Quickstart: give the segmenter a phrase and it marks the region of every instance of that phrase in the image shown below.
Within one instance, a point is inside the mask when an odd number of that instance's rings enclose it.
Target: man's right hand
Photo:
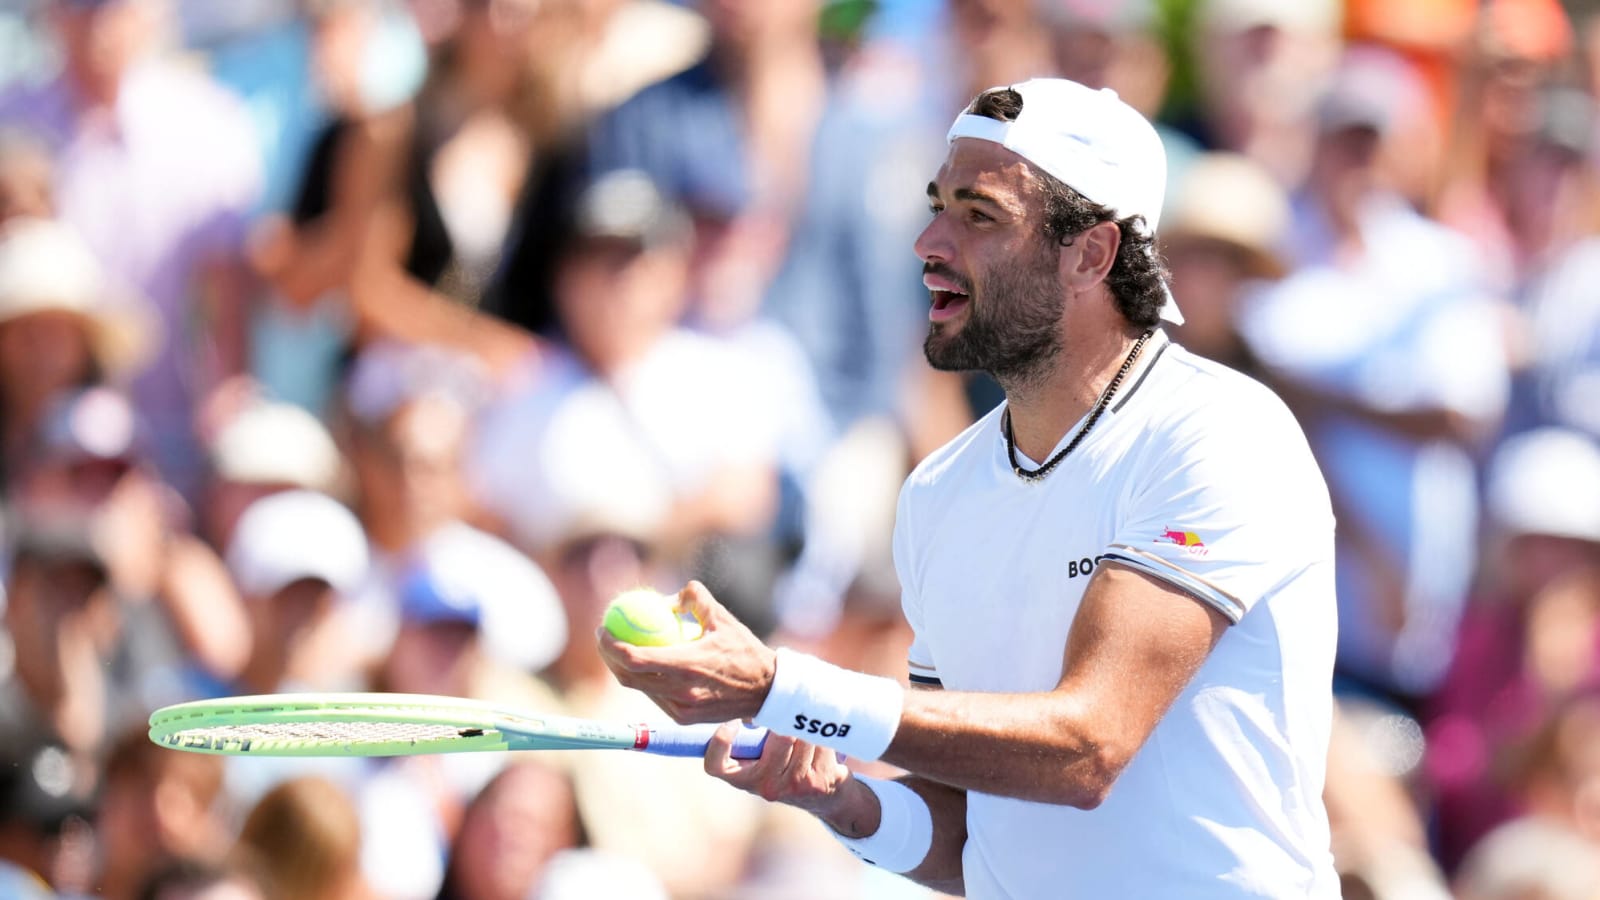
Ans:
[[[856,779],[834,750],[780,734],[769,734],[759,760],[744,760],[731,758],[731,743],[739,728],[739,722],[728,722],[718,728],[707,749],[705,767],[707,773],[740,789],[769,801],[787,804],[811,813],[842,835],[855,838],[869,836],[877,831],[882,810],[875,794]]]

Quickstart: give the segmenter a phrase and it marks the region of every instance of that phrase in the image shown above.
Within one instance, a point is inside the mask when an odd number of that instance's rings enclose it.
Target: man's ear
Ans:
[[[1060,276],[1064,285],[1076,291],[1083,291],[1103,282],[1116,260],[1121,238],[1120,227],[1114,222],[1109,221],[1099,223],[1072,237],[1070,245],[1063,246],[1060,256]]]

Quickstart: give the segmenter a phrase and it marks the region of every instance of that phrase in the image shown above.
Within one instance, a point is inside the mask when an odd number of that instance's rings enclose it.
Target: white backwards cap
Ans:
[[[1113,211],[1119,219],[1137,215],[1144,218],[1146,235],[1153,235],[1159,223],[1166,180],[1166,150],[1153,126],[1111,89],[1094,90],[1072,81],[1058,78],[1039,78],[1008,86],[1022,96],[1022,108],[1015,120],[1007,122],[967,113],[958,116],[948,132],[947,142],[968,137],[1000,144],[1089,199]],[[1160,317],[1177,325],[1184,320],[1166,286],[1166,298]]]

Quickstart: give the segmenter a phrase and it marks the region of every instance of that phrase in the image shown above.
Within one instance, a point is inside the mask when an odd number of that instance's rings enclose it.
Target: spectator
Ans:
[[[604,177],[585,192],[578,221],[581,236],[564,259],[556,285],[565,346],[552,349],[530,386],[501,403],[485,420],[472,469],[478,501],[505,520],[520,544],[538,553],[550,551],[554,537],[568,530],[593,481],[633,473],[646,485],[665,488],[666,495],[643,493],[637,499],[644,511],[664,501],[657,541],[686,555],[708,536],[762,534],[771,524],[776,502],[776,434],[728,412],[742,407],[741,385],[761,377],[753,359],[736,354],[724,341],[677,326],[687,301],[689,237],[681,212],[638,172],[617,172]]]
[[[1157,119],[1166,101],[1173,67],[1158,33],[1157,5],[1151,0],[1048,0],[1038,5],[1051,37],[1055,74],[1094,88],[1112,88],[1120,98],[1151,119],[1162,139],[1168,157],[1166,197],[1173,198],[1180,177],[1200,149],[1190,137]],[[1164,226],[1170,215],[1170,209],[1162,215]]]
[[[61,74],[41,85],[22,84],[0,96],[0,125],[23,126],[41,136],[56,163],[55,192],[61,218],[79,232],[110,275],[149,298],[160,315],[163,350],[135,382],[133,391],[142,413],[152,424],[152,457],[165,478],[187,496],[199,486],[200,453],[192,422],[198,400],[224,376],[243,370],[247,290],[240,255],[246,217],[253,206],[261,174],[249,123],[239,103],[196,71],[159,58],[165,4],[156,0],[55,0],[49,6],[50,19],[64,59]],[[138,240],[129,240],[129,228],[136,223]]]
[[[241,408],[229,414],[208,442],[211,476],[201,511],[207,537],[215,546],[227,547],[238,515],[256,500],[279,492],[298,489],[336,495],[344,486],[344,462],[327,427],[302,408],[253,395],[245,398]]]
[[[476,796],[467,811],[451,850],[448,874],[436,900],[577,900],[588,897],[619,896],[664,900],[668,896],[656,877],[631,856],[588,849],[570,777],[560,769],[532,759],[508,766]]]
[[[1600,260],[1600,240],[1592,234],[1599,208],[1591,156],[1596,118],[1593,98],[1569,88],[1542,93],[1540,124],[1511,174],[1515,188],[1505,201],[1520,251],[1515,299],[1517,315],[1512,332],[1514,372],[1512,403],[1505,429],[1510,433],[1545,425],[1579,429],[1600,440],[1600,413],[1592,399],[1600,388],[1600,300],[1586,286],[1593,283]]]
[[[1506,825],[1493,832],[1476,847],[1468,858],[1457,881],[1456,900],[1592,900],[1594,884],[1600,883],[1600,858],[1593,843],[1559,825],[1536,819],[1524,819]]]
[[[1473,451],[1497,425],[1506,401],[1507,378],[1500,309],[1463,238],[1416,214],[1384,185],[1379,161],[1403,89],[1387,80],[1393,69],[1354,61],[1317,105],[1318,132],[1309,178],[1295,196],[1288,251],[1295,272],[1255,296],[1243,311],[1240,329],[1274,385],[1300,417],[1329,485],[1339,520],[1339,672],[1341,684],[1411,705],[1437,683],[1450,663],[1454,630],[1474,566],[1477,498]]]
[[[367,577],[369,562],[367,541],[355,516],[333,499],[313,492],[296,490],[265,497],[243,510],[227,550],[227,564],[245,599],[251,622],[252,645],[249,660],[239,678],[240,693],[269,693],[297,688],[329,690],[362,686],[364,657],[350,651],[363,638],[348,606],[339,600],[352,594]]]
[[[16,474],[16,469],[32,447],[49,406],[62,392],[89,387],[105,380],[122,381],[130,377],[153,353],[157,336],[145,305],[136,299],[119,297],[96,259],[70,227],[43,219],[19,218],[0,226],[0,489]]]
[[[146,883],[174,860],[185,859],[219,862],[228,848],[228,829],[219,807],[223,785],[223,760],[209,755],[176,753],[151,743],[143,728],[136,728],[121,735],[106,757],[95,823],[101,861],[95,894],[117,900],[134,900]]]
[[[10,130],[0,129],[0,225],[17,218],[49,219],[55,216],[52,161],[48,149],[33,135],[26,130],[14,128]]]
[[[53,402],[12,492],[13,508],[19,522],[35,524],[57,538],[86,546],[105,571],[109,589],[117,599],[118,617],[129,622],[133,646],[142,648],[141,666],[125,674],[146,677],[147,688],[166,678],[165,697],[187,692],[185,679],[229,679],[243,664],[248,645],[242,607],[218,555],[189,531],[184,506],[154,471],[146,456],[147,433],[124,397],[105,387],[60,396]]]
[[[1324,797],[1329,813],[1334,859],[1345,897],[1378,900],[1450,900],[1445,876],[1429,853],[1427,826],[1416,801],[1415,775],[1423,743],[1420,730],[1409,717],[1358,699],[1341,702],[1335,712]]]
[[[1564,8],[1557,0],[1495,0],[1477,5],[1477,16],[1458,69],[1456,114],[1448,151],[1438,171],[1430,211],[1440,220],[1472,238],[1486,271],[1498,290],[1510,290],[1531,261],[1526,240],[1538,232],[1523,233],[1524,223],[1517,221],[1531,211],[1518,195],[1528,187],[1519,174],[1534,134],[1542,129],[1545,107],[1543,92],[1560,80],[1574,49],[1573,27]]]
[[[1197,70],[1200,98],[1196,116],[1183,127],[1204,149],[1238,152],[1259,163],[1282,184],[1298,184],[1305,176],[1310,151],[1309,136],[1304,125],[1316,102],[1318,90],[1336,64],[1340,47],[1338,39],[1340,3],[1323,0],[1284,4],[1273,0],[1205,0],[1197,5],[1191,45]]]
[[[1479,593],[1465,612],[1458,636],[1456,662],[1429,703],[1428,776],[1437,819],[1435,841],[1440,860],[1452,871],[1479,838],[1515,813],[1513,798],[1496,765],[1516,743],[1527,738],[1563,699],[1588,683],[1600,683],[1600,624],[1593,572],[1600,571],[1600,449],[1583,435],[1545,428],[1510,439],[1495,456],[1489,474],[1487,500],[1490,539],[1485,552],[1485,573]]]
[[[1291,219],[1287,195],[1260,166],[1239,154],[1211,153],[1200,157],[1187,168],[1164,215],[1160,237],[1175,294],[1182,297],[1184,321],[1174,335],[1187,349],[1250,373],[1257,368],[1238,329],[1239,312],[1249,291],[1286,276],[1289,267],[1279,243]]]
[[[434,554],[419,561],[399,583],[400,621],[398,633],[377,674],[378,690],[433,694],[487,700],[502,708],[535,711],[560,709],[559,699],[535,680],[493,656],[484,646],[492,612],[481,592],[503,593],[503,588],[481,572],[471,571],[469,557]],[[390,898],[431,898],[444,877],[443,859],[469,801],[508,763],[504,754],[461,754],[393,759],[369,768],[356,795],[364,829],[363,868],[373,889]]]
[[[87,848],[81,838],[83,820],[93,812],[86,798],[94,774],[90,768],[74,762],[65,748],[50,742],[37,740],[37,734],[8,728],[0,745],[0,896],[22,900],[42,900],[56,897],[52,887],[65,893],[88,889],[92,874],[88,870]]]
[[[369,895],[360,870],[361,825],[348,796],[335,783],[319,777],[305,776],[285,781],[260,798],[246,818],[239,837],[239,848],[260,862],[269,900],[361,900]]]
[[[0,696],[0,713],[10,730],[23,734],[42,732],[65,744],[83,761],[91,759],[105,738],[108,718],[122,713],[115,701],[107,703],[106,693],[114,688],[102,673],[102,658],[111,657],[119,627],[115,603],[107,591],[105,565],[84,539],[36,532],[18,535],[6,589],[5,624],[15,658]]]
[[[596,851],[629,856],[643,863],[673,896],[697,896],[729,890],[741,873],[761,810],[745,796],[716,789],[695,766],[683,767],[681,761],[639,754],[582,753],[569,761],[589,842]],[[631,488],[641,483],[636,474],[615,484],[601,480],[592,484],[566,533],[555,536],[549,569],[575,634],[591,634],[599,628],[608,601],[623,589],[666,582],[651,521],[640,519]],[[574,716],[620,721],[659,721],[662,713],[638,692],[622,688],[606,669],[592,640],[573,640],[548,670],[547,679],[559,692],[565,712]]]
[[[1593,801],[1600,778],[1594,747],[1600,746],[1600,699],[1592,689],[1571,697],[1550,713],[1524,748],[1511,777],[1526,815],[1496,828],[1474,847],[1461,869],[1460,895],[1470,900],[1526,897],[1531,896],[1558,900],[1590,898],[1600,877],[1600,851],[1596,845],[1597,823]]]
[[[568,634],[555,593],[542,570],[507,543],[464,522],[469,510],[463,476],[464,443],[487,386],[480,368],[469,358],[436,347],[378,344],[366,349],[353,367],[345,392],[348,412],[348,448],[360,497],[360,514],[374,550],[374,573],[358,596],[358,607],[368,621],[363,643],[367,654],[387,653],[394,638],[399,612],[399,590],[413,567],[437,565],[468,582],[484,607],[486,651],[504,664],[535,672],[560,653]],[[496,490],[510,492],[515,481],[508,478]],[[516,477],[527,469],[527,446]]]

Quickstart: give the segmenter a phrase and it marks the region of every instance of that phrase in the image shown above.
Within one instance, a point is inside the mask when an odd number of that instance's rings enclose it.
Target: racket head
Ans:
[[[188,702],[162,708],[150,716],[149,738],[158,745],[185,751],[226,755],[319,757],[338,756],[397,756],[460,752],[611,747],[630,748],[637,744],[637,730],[630,726],[607,726],[559,717],[542,717],[511,712],[480,701],[429,695],[373,693],[255,695]]]

